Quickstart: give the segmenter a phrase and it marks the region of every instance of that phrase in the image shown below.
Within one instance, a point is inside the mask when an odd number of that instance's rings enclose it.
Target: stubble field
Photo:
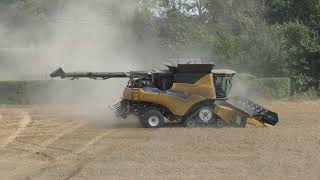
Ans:
[[[264,129],[225,128],[221,129],[191,129],[177,128],[145,129],[141,128],[136,119],[118,120],[107,113],[103,114],[101,109],[94,113],[94,109],[68,108],[45,106],[11,106],[1,105],[0,110],[0,179],[320,179],[320,101],[315,101],[311,102],[272,102],[264,105],[280,114],[280,122],[276,127]]]

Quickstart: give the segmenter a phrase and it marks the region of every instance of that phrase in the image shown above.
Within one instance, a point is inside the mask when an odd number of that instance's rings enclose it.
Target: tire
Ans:
[[[140,118],[141,124],[146,128],[159,128],[164,126],[164,118],[161,112],[157,110],[152,109],[150,110],[146,110],[148,111],[144,112]]]

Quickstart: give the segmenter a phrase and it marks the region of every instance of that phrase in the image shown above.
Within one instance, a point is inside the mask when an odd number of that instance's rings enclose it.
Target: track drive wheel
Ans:
[[[205,106],[201,108],[200,108],[197,113],[198,115],[199,120],[203,123],[206,124],[212,121],[214,117],[214,114],[212,110],[213,110],[213,107],[209,106]]]
[[[155,109],[152,109],[145,111],[140,118],[140,120],[142,124],[145,128],[159,128],[163,126],[164,126],[164,118],[161,112]]]

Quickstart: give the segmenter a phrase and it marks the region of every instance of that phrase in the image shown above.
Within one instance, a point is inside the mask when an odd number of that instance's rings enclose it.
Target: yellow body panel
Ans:
[[[252,118],[248,118],[246,121],[246,127],[250,128],[253,127],[258,128],[273,127],[273,126],[266,123],[263,123],[256,119]]]
[[[187,95],[185,99],[173,94],[162,92],[164,91],[154,92],[146,92],[141,88],[125,88],[123,95],[124,98],[130,100],[146,102],[149,102],[161,105],[168,108],[174,115],[182,116],[186,114],[191,107],[197,103],[210,99],[214,100],[216,98],[215,93],[212,74],[206,75],[194,84],[180,83],[174,83],[170,91],[179,93],[183,93]]]
[[[123,97],[128,100],[138,101],[142,101],[147,102],[156,103],[160,94],[161,93],[156,93],[146,92],[141,88],[130,88],[126,87],[123,93]]]
[[[214,112],[219,116],[228,124],[230,124],[234,122],[237,117],[237,116],[236,112],[232,109],[224,106],[220,106],[218,105],[214,108]]]
[[[196,95],[192,95],[186,99],[183,99],[179,97],[172,95],[162,93],[161,92],[157,102],[157,104],[158,104],[162,105],[168,108],[172,113],[176,115],[181,116],[185,115],[192,106],[202,101],[206,100],[206,98]]]
[[[181,83],[174,83],[171,89],[173,91],[179,92],[183,92],[197,95],[201,96],[207,99],[216,99],[216,95],[213,82],[213,76],[212,74],[208,74],[200,79],[200,80],[193,84]]]
[[[230,104],[225,102],[221,105],[216,105],[214,109],[214,112],[219,116],[228,124],[236,124],[240,125],[243,124],[246,119],[250,117],[250,115],[243,111],[235,107]]]

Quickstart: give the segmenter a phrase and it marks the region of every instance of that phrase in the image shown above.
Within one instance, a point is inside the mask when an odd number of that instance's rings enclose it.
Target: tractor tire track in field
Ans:
[[[81,154],[87,151],[90,147],[95,146],[93,145],[99,142],[99,141],[108,136],[112,134],[118,130],[110,130],[110,131],[103,133],[97,136],[90,141],[81,148],[74,153],[79,154]],[[89,163],[91,158],[88,158],[81,161],[77,164],[75,168],[64,180],[68,180],[74,177],[75,176],[79,173],[80,173],[83,168]]]
[[[88,161],[84,161],[84,162],[78,164],[75,170],[68,175],[67,177],[63,178],[63,180],[67,180],[71,179],[81,172],[85,166],[89,163],[89,159]]]
[[[40,146],[44,148],[48,148],[47,147],[55,142],[67,134],[69,134],[86,125],[85,123],[81,123],[79,124],[74,126],[70,128],[67,128],[58,134],[53,137],[46,140],[39,145]]]
[[[110,131],[103,133],[97,136],[90,141],[81,148],[74,153],[79,154],[81,154],[87,151],[90,147],[95,146],[93,145],[99,142],[99,141],[108,136],[112,134],[118,130],[110,130]],[[87,159],[85,159],[76,165],[75,169],[65,178],[63,179],[67,180],[71,179],[79,173],[80,173],[83,168],[89,163],[91,158]]]
[[[31,145],[33,146],[33,148],[29,148],[25,151],[30,153],[29,156],[36,154],[41,155],[48,158],[53,159],[52,157],[45,153],[45,151],[49,149],[56,150],[66,151],[70,152],[73,150],[68,150],[60,148],[54,147],[50,147],[50,145],[57,141],[64,136],[73,132],[82,127],[86,125],[85,123],[79,123],[77,124],[73,122],[73,123],[68,124],[66,128],[64,128],[61,132],[54,136],[46,140],[39,144],[32,143],[27,141],[16,141],[18,142]]]
[[[110,131],[103,133],[102,134],[97,136],[90,141],[81,148],[74,153],[78,154],[81,154],[86,151],[92,146],[98,142],[105,137],[112,134],[118,130],[110,130]]]
[[[56,168],[61,165],[62,161],[63,163],[70,162],[67,164],[62,164],[62,165],[66,166],[70,166],[68,168],[69,170],[71,166],[72,168],[67,173],[67,174],[64,179],[70,179],[79,173],[90,161],[93,157],[89,155],[84,154],[89,148],[93,146],[104,138],[105,138],[116,132],[118,130],[109,130],[111,131],[104,132],[96,136],[77,150],[75,150],[66,154],[53,159],[44,167],[40,169],[37,173],[26,178],[29,179],[36,179],[39,177],[43,176],[44,173],[48,172],[52,169]],[[74,127],[72,132],[76,130]],[[81,127],[81,125],[77,125],[80,126],[77,129]],[[68,133],[71,133],[70,130]]]
[[[31,118],[29,114],[30,113],[24,112],[22,115],[22,117],[19,123],[18,128],[14,133],[4,140],[5,141],[1,143],[0,148],[5,148],[11,143],[24,131],[25,131],[25,130],[30,123],[31,122]]]

